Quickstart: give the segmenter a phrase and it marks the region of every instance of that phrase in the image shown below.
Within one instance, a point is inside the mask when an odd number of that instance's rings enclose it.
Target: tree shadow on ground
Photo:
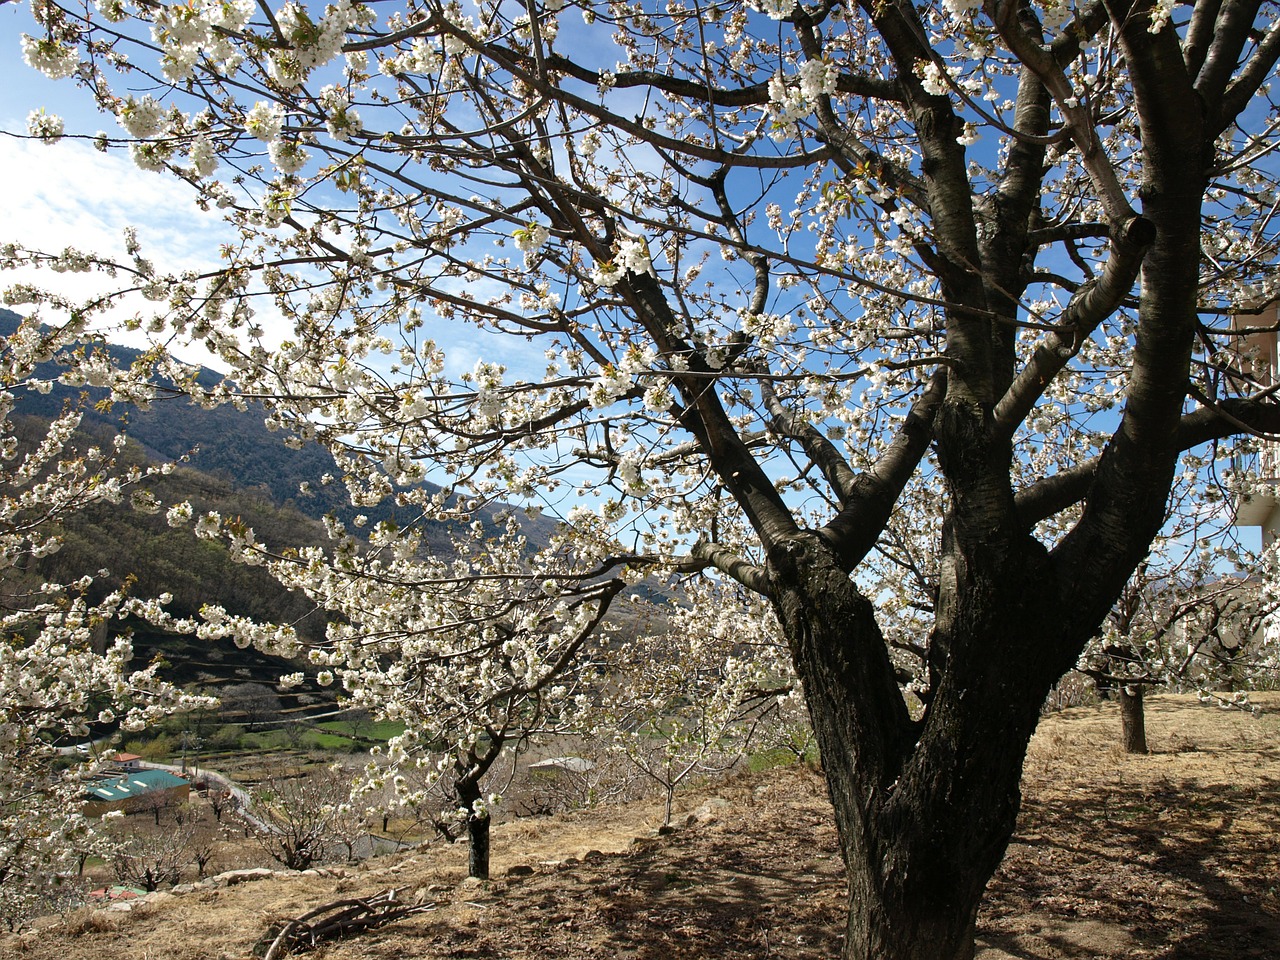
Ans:
[[[1275,957],[1280,937],[1280,781],[1265,779],[1237,786],[1206,786],[1194,780],[1163,778],[1152,784],[1112,784],[1106,791],[1059,792],[1048,801],[1028,800],[1008,857],[992,884],[985,920],[985,941],[1020,960],[1066,957],[1142,956],[1173,960],[1206,960]],[[1001,928],[1016,909],[1031,910],[1043,918],[1044,935],[1010,934]],[[1093,946],[1072,944],[1071,926],[1084,924],[1093,928]]]

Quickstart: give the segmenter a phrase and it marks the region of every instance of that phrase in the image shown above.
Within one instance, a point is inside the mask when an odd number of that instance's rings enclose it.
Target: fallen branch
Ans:
[[[323,941],[344,938],[388,924],[409,915],[436,908],[436,903],[410,903],[399,900],[400,890],[393,889],[373,897],[344,899],[320,906],[298,917],[274,922],[256,945],[253,952],[264,960],[273,960],[315,948]]]

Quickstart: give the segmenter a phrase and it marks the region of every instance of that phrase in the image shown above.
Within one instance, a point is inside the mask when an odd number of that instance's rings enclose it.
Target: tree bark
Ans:
[[[468,868],[470,877],[485,880],[490,878],[490,819],[486,817],[480,818],[473,816],[468,823],[468,835],[469,845]]]
[[[473,814],[467,819],[468,857],[468,876],[486,881],[490,878],[490,820],[488,816],[478,817]],[[456,785],[460,805],[474,811],[474,803],[482,798],[478,784],[462,781]]]
[[[1014,828],[1020,803],[1019,783],[1026,747],[1038,719],[1039,707],[1060,671],[1061,646],[1047,646],[1042,660],[1028,655],[1027,646],[1047,631],[1043,553],[1015,551],[1000,576],[981,577],[942,619],[950,624],[947,638],[950,667],[938,680],[925,720],[910,720],[870,604],[816,539],[802,535],[790,550],[775,551],[768,560],[774,600],[803,683],[823,761],[849,878],[849,912],[843,960],[969,960],[973,957],[976,914],[987,883],[1001,861]]]
[[[1144,689],[1141,685],[1123,686],[1118,687],[1118,699],[1121,713],[1123,746],[1126,753],[1133,754],[1148,754],[1149,750],[1145,732]]]

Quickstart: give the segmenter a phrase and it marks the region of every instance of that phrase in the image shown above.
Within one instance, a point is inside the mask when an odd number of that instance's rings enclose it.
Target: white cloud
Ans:
[[[217,214],[198,210],[189,187],[172,177],[140,170],[123,154],[97,152],[87,141],[67,139],[55,145],[0,136],[0,181],[8,186],[0,195],[0,242],[14,242],[33,250],[56,254],[70,246],[83,253],[125,260],[123,233],[128,225],[136,228],[143,253],[161,273],[215,269],[219,258],[218,244],[232,234]],[[115,290],[128,283],[126,277],[111,278],[99,273],[83,274],[23,270],[0,274],[0,287],[23,281],[48,288],[77,301]],[[135,299],[126,306],[130,313],[143,309],[141,299]],[[207,363],[208,356],[189,358]]]
[[[211,234],[222,230],[218,215],[201,211],[193,203],[191,190],[173,178],[140,170],[128,158],[116,153],[101,154],[85,142],[67,140],[55,145],[6,138],[0,141],[0,176],[6,184],[23,186],[0,193],[0,215],[6,237],[34,248],[57,249],[70,244],[82,249],[123,252],[122,233],[125,226],[136,225],[146,248],[152,250],[158,267],[163,259],[190,265],[192,261],[216,262],[216,249],[210,248]]]

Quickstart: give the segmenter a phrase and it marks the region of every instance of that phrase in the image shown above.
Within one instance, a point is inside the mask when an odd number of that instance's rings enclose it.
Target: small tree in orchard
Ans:
[[[694,604],[671,612],[666,633],[633,641],[616,652],[597,722],[587,735],[593,741],[611,738],[613,748],[663,792],[665,825],[671,822],[675,791],[694,778],[727,770],[744,757],[759,726],[776,719],[779,698],[791,694],[789,666],[777,659],[784,652],[772,635],[773,614],[756,601],[735,602],[734,590],[696,584],[683,596]]]
[[[405,519],[381,534],[374,553],[300,554],[275,570],[320,596],[366,569],[371,601],[321,652],[353,693],[385,689],[397,712],[459,691],[455,712],[479,721],[444,743],[470,772],[509,709],[509,670],[521,695],[552,691],[608,596],[656,570],[729,577],[771,605],[801,681],[820,748],[850,881],[845,958],[967,960],[980,899],[1015,826],[1020,768],[1045,695],[1086,649],[1159,532],[1183,451],[1280,429],[1274,391],[1225,357],[1235,311],[1262,308],[1253,329],[1273,330],[1277,111],[1270,86],[1280,52],[1280,20],[1273,0],[1171,2],[678,0],[662,5],[597,1],[297,5],[293,3],[92,4],[39,0],[23,52],[32,67],[76,83],[119,123],[95,142],[128,149],[141,167],[187,180],[198,203],[223,210],[239,233],[207,276],[140,270],[136,285],[158,305],[142,323],[166,337],[192,336],[221,355],[242,394],[262,399],[286,436],[329,444],[355,504],[393,498]],[[550,611],[524,616],[545,578],[534,561],[491,575],[418,558],[420,525],[499,500],[549,507],[588,535],[564,551]],[[72,253],[44,254],[5,246],[6,265],[58,266]],[[33,111],[29,134],[52,142],[67,131],[59,118]],[[398,749],[433,747],[428,723],[413,720]],[[878,587],[884,565],[896,565],[908,590]],[[47,295],[27,286],[9,298],[43,305]],[[271,302],[283,335],[253,309]],[[428,475],[448,488],[439,498],[418,484]],[[402,578],[363,565],[404,563]]]
[[[251,817],[242,815],[250,834],[265,853],[287,869],[304,870],[316,863],[343,856],[345,852],[346,820],[350,811],[350,778],[322,768],[311,773],[299,772],[293,775],[273,777],[252,790]]]
[[[381,523],[363,545],[338,521],[329,521],[330,550],[314,547],[275,556],[246,529],[204,520],[197,524],[197,536],[226,536],[240,560],[264,564],[286,585],[303,591],[332,616],[327,641],[308,650],[322,685],[341,681],[346,705],[404,725],[404,731],[376,750],[358,797],[393,787],[401,805],[416,808],[447,801],[441,824],[451,833],[460,826],[468,837],[471,875],[488,877],[491,796],[485,780],[508,747],[560,731],[578,729],[596,676],[588,651],[597,640],[600,623],[623,582],[592,575],[611,568],[598,518],[583,515],[537,552],[528,545],[513,514],[496,527],[469,516],[467,505],[440,507],[459,527],[448,557],[424,556],[418,531]],[[225,629],[245,643],[260,636],[261,626],[226,620]],[[173,620],[171,629],[207,632],[208,623]],[[279,629],[269,634],[286,647],[297,640]]]
[[[1150,556],[1140,563],[1096,636],[1083,653],[1078,668],[1091,678],[1103,697],[1114,695],[1120,707],[1122,747],[1129,753],[1148,752],[1144,709],[1145,693],[1151,687],[1196,688],[1203,698],[1229,705],[1246,703],[1243,692],[1256,678],[1275,677],[1276,629],[1271,620],[1279,607],[1276,545],[1256,550],[1245,547],[1225,526],[1231,520],[1215,497],[1197,511],[1189,484],[1207,465],[1189,457],[1181,484],[1172,499],[1171,519],[1153,544]],[[1226,477],[1235,488],[1248,477]]]
[[[59,328],[42,328],[34,322],[22,322],[11,336],[0,338],[0,899],[5,902],[4,921],[13,928],[59,904],[58,889],[79,872],[84,851],[97,850],[102,839],[95,822],[79,814],[85,777],[96,768],[89,754],[60,757],[57,746],[86,741],[93,731],[136,731],[174,712],[206,706],[214,701],[185,694],[160,680],[153,668],[133,670],[131,641],[119,621],[129,617],[155,621],[163,616],[160,602],[129,597],[118,575],[113,589],[110,574],[90,570],[72,583],[44,583],[28,572],[33,561],[60,548],[59,521],[92,504],[116,502],[151,511],[155,502],[144,486],[156,470],[126,470],[116,464],[124,439],[108,450],[78,441],[79,408],[70,407],[51,423],[22,418],[24,397],[50,391],[53,377],[64,384],[108,386],[116,399],[141,401],[152,395],[147,370],[120,370],[92,346],[82,325],[73,321]],[[64,361],[59,369],[40,366],[57,355]]]
[[[102,852],[118,882],[139,886],[149,892],[178,883],[186,866],[192,862],[194,853],[204,857],[208,848],[207,831],[193,818],[169,818],[160,830],[158,817],[155,826],[135,818],[111,817],[108,822],[106,843]]]

